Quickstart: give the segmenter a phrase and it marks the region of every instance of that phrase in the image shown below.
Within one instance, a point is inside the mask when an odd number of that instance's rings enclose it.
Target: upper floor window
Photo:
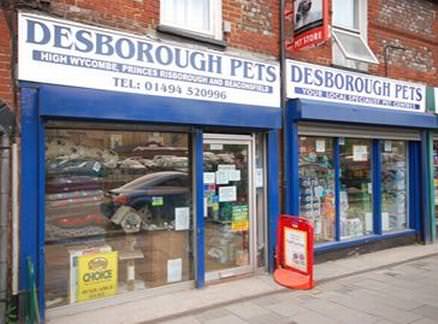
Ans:
[[[161,0],[160,21],[161,24],[166,26],[184,30],[184,31],[219,40],[223,39],[222,30],[222,15],[221,0]]]
[[[367,43],[367,0],[333,0],[333,11],[332,34],[335,41],[334,52],[334,64],[362,70],[367,70],[362,66],[367,63],[378,64],[378,60],[370,48]]]
[[[359,9],[357,0],[344,0],[340,1],[334,0],[333,3],[333,26],[335,26],[355,31],[359,31]]]

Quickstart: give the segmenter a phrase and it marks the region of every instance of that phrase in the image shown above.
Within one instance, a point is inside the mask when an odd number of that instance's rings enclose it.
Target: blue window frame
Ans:
[[[343,232],[341,222],[342,217],[341,206],[342,197],[341,192],[342,185],[341,182],[341,175],[343,171],[341,165],[341,156],[340,152],[342,147],[340,138],[312,136],[300,136],[299,143],[311,143],[320,141],[333,142],[333,163],[335,195],[335,211],[334,238],[324,238],[318,241],[316,235],[315,239],[316,245],[332,244],[336,242],[341,242],[349,240],[354,240],[373,235],[383,235],[382,210],[382,183],[383,179],[382,168],[382,155],[381,148],[384,141],[376,139],[372,140],[370,147],[371,149],[369,153],[370,159],[370,174],[369,179],[373,186],[367,190],[371,190],[371,196],[367,199],[373,202],[370,208],[373,217],[367,221],[372,221],[372,225],[368,223],[368,228],[373,229],[368,233],[360,234],[355,237],[350,238],[342,237]],[[317,209],[322,213],[316,216],[318,220],[314,220],[316,234],[318,232],[317,227],[321,227],[321,220],[328,212],[322,207],[322,202],[323,198],[321,198],[321,203]],[[308,198],[308,194],[304,195],[302,185],[299,194],[301,207],[299,212],[304,213],[303,206],[308,204],[312,205],[313,201],[307,204],[304,200]],[[309,147],[304,147],[300,144],[300,154],[304,154],[308,155]],[[318,182],[317,186],[321,185],[323,178],[314,180]],[[299,176],[302,177],[302,170],[303,166],[299,164],[300,171]],[[364,230],[366,226],[365,219],[362,224]],[[341,141],[352,141],[350,137]],[[404,188],[409,196],[409,188]],[[306,217],[313,217],[305,214],[300,215]],[[417,172],[414,168],[409,173]],[[306,183],[311,181],[306,179],[309,177],[305,176]],[[409,145],[416,146],[415,141]],[[315,155],[315,159],[317,153],[309,153]],[[411,208],[410,213],[415,212]],[[408,146],[408,142],[406,142],[406,147]],[[303,182],[302,178],[299,182]],[[398,231],[403,231],[403,228]]]
[[[428,217],[427,208],[428,204],[427,191],[427,182],[420,179],[428,179],[426,162],[427,158],[426,140],[427,129],[437,127],[436,117],[428,113],[411,113],[392,111],[387,111],[383,109],[360,107],[354,105],[325,103],[316,101],[304,100],[289,100],[286,109],[284,122],[285,126],[284,138],[285,148],[286,213],[293,215],[299,215],[300,204],[299,199],[299,146],[298,123],[302,121],[333,122],[356,125],[393,126],[414,128],[422,131],[421,141],[408,141],[408,170],[409,175],[408,220],[409,228],[399,231],[383,232],[381,218],[381,154],[378,148],[381,143],[380,139],[374,139],[372,146],[372,179],[373,203],[372,207],[373,215],[373,230],[372,234],[349,240],[341,240],[340,235],[340,191],[339,172],[340,168],[339,149],[339,140],[335,138],[336,143],[334,149],[335,153],[335,199],[336,219],[335,228],[336,234],[335,241],[317,245],[315,249],[316,253],[352,246],[395,237],[412,236],[426,240],[430,237],[427,222]]]
[[[269,257],[269,270],[273,269],[274,252],[277,220],[279,213],[278,173],[279,153],[279,129],[281,125],[281,109],[191,100],[183,100],[175,98],[153,97],[104,91],[38,84],[21,83],[21,99],[22,117],[21,121],[22,137],[22,162],[24,166],[21,175],[21,198],[23,202],[21,209],[20,262],[20,273],[26,274],[26,261],[29,257],[35,266],[35,276],[42,321],[45,315],[45,254],[44,246],[45,234],[45,196],[45,158],[44,125],[46,120],[97,121],[108,122],[112,121],[175,125],[188,125],[193,128],[194,152],[194,161],[199,166],[194,175],[196,180],[195,197],[197,202],[196,217],[197,235],[196,248],[197,252],[196,279],[196,286],[201,287],[205,285],[204,276],[205,268],[203,262],[204,245],[203,224],[203,203],[202,136],[204,128],[212,129],[214,127],[222,132],[242,131],[249,132],[265,132],[267,136],[267,209],[269,241],[269,248],[267,252]],[[20,275],[20,289],[27,289],[29,285],[25,275]]]

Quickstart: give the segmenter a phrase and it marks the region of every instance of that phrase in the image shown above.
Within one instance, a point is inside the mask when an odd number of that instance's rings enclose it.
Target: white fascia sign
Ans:
[[[21,12],[19,16],[19,34],[18,43],[19,47],[18,74],[20,80],[59,85],[169,97],[280,108],[280,84],[279,65],[275,63],[247,59],[226,55],[213,51],[206,51],[176,46],[134,35],[54,18]]]
[[[426,86],[420,84],[412,83],[342,70],[290,60],[287,60],[286,66],[287,88],[287,97],[291,99],[301,98],[335,103],[357,105],[375,108],[382,108],[387,110],[391,110],[415,112],[425,112],[426,102]]]

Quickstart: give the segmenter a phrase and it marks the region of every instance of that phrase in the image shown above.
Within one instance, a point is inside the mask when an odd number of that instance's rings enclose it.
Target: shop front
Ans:
[[[281,126],[279,67],[273,63],[225,55],[219,52],[190,49],[119,32],[33,14],[19,13],[19,74],[21,93],[22,164],[21,254],[21,274],[25,273],[26,260],[30,258],[36,268],[36,280],[41,308],[59,310],[80,306],[84,301],[98,306],[109,299],[144,298],[144,294],[153,294],[191,287],[203,287],[206,283],[234,276],[272,269],[274,234],[278,207],[278,130]],[[21,275],[21,288],[28,287],[26,276]]]
[[[286,196],[287,212],[303,216],[313,221],[317,254],[335,251],[345,248],[385,244],[391,241],[400,243],[424,239],[427,230],[424,220],[428,217],[427,184],[423,173],[427,170],[426,146],[427,130],[434,128],[436,123],[433,116],[425,111],[425,86],[292,61],[287,61],[287,92],[288,100],[285,125],[287,191]]]

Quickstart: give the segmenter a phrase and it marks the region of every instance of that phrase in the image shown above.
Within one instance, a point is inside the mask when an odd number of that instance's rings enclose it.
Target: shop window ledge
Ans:
[[[413,229],[408,229],[404,230],[385,233],[380,234],[382,235],[375,234],[369,235],[347,240],[330,242],[326,243],[316,244],[314,250],[317,255],[322,253],[339,249],[354,247],[359,245],[363,245],[368,243],[375,242],[380,240],[384,240],[406,236],[415,236],[417,232]]]

